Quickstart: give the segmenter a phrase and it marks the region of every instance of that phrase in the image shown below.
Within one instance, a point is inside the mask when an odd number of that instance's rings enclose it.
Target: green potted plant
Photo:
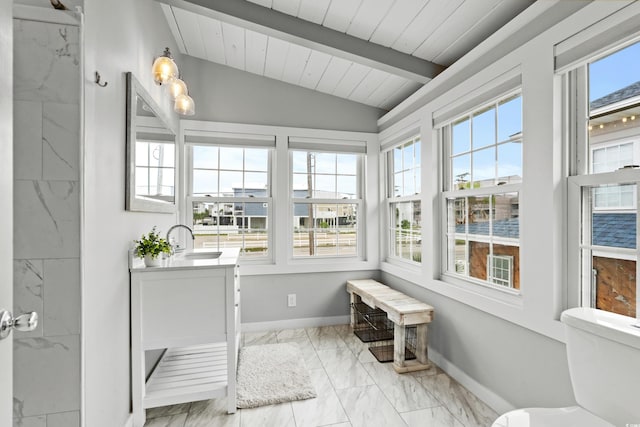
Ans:
[[[162,261],[161,253],[165,253],[170,254],[170,246],[166,239],[161,237],[155,226],[154,226],[150,232],[146,235],[143,234],[139,240],[133,240],[136,245],[134,250],[137,257],[144,259],[145,266],[150,267],[160,266]]]

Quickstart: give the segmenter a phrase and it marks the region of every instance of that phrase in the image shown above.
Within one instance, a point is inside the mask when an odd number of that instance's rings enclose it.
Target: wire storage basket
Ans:
[[[388,321],[391,323],[391,338],[386,340],[382,340],[370,343],[369,350],[378,361],[382,363],[391,362],[394,360],[393,322]],[[417,331],[417,326],[405,326],[405,360],[411,360],[416,359]]]
[[[354,333],[364,343],[393,339],[393,323],[389,321],[385,312],[378,308],[373,308],[362,302],[354,302],[352,305],[353,327]]]

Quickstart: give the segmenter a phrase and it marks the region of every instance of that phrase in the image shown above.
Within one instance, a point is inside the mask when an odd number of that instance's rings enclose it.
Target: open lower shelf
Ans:
[[[146,391],[143,401],[143,407],[148,408],[208,399],[227,395],[227,346],[225,342],[184,347],[169,348],[165,353],[146,383]]]

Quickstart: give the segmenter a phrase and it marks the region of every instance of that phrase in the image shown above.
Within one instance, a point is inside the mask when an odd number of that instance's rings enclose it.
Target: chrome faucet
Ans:
[[[174,229],[179,228],[184,228],[189,231],[190,235],[191,233],[192,240],[195,240],[195,237],[191,228],[185,225],[181,224],[177,224],[169,228],[169,229],[166,236],[166,241],[170,243],[169,244],[171,248],[171,255],[175,254],[176,252],[180,252],[184,250],[184,248],[179,248],[179,245],[175,245],[171,242],[170,238],[170,234]]]

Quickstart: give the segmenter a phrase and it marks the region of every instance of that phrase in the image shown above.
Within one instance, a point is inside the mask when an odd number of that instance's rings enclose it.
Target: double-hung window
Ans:
[[[168,202],[175,203],[175,136],[163,130],[146,125],[145,121],[141,120],[142,124],[138,126],[135,144],[135,194],[146,198]],[[149,119],[145,117],[141,119]]]
[[[187,210],[192,220],[196,248],[210,248],[216,250],[228,247],[241,247],[241,256],[245,259],[265,259],[271,257],[270,249],[271,235],[270,227],[272,206],[271,185],[271,160],[275,142],[275,136],[228,134],[218,132],[194,132],[185,134],[188,170],[188,185]]]
[[[361,219],[362,215],[362,164],[366,148],[365,144],[350,143],[339,144],[308,138],[289,137],[291,189],[290,187],[292,224],[292,258],[345,257],[362,257]]]
[[[390,258],[410,261],[418,263],[422,262],[421,205],[420,195],[421,189],[421,144],[420,137],[416,136],[397,145],[386,153],[387,187],[387,209],[389,232],[389,244],[388,253]]]
[[[571,120],[569,128],[576,130],[570,134],[572,152],[569,182],[569,207],[571,282],[577,285],[570,288],[569,304],[593,307],[633,317],[638,317],[638,298],[637,263],[639,252],[637,243],[638,193],[640,187],[640,41],[619,48],[608,55],[589,58],[564,74]]]
[[[522,181],[522,98],[520,92],[512,92],[442,125],[442,134],[445,169],[443,200],[445,228],[444,274],[466,279],[473,283],[489,286],[499,289],[519,289],[519,213],[520,185]]]

